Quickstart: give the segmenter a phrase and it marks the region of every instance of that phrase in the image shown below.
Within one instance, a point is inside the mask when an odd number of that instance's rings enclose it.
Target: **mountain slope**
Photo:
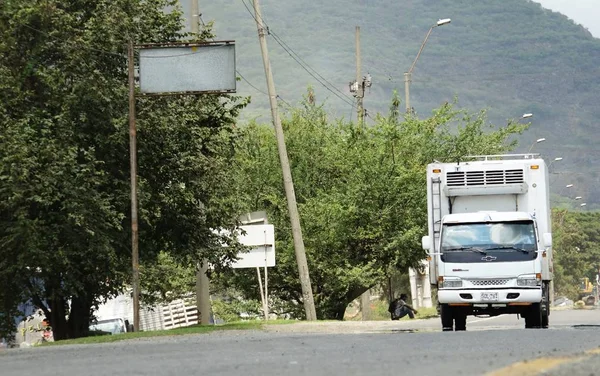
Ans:
[[[309,84],[315,88],[318,100],[327,100],[327,107],[333,114],[347,118],[356,114],[347,102],[353,100],[348,91],[348,82],[355,79],[354,27],[361,26],[362,73],[371,72],[374,86],[365,94],[365,106],[370,113],[386,111],[392,92],[397,89],[402,97],[404,93],[403,73],[410,67],[430,26],[441,18],[452,18],[452,23],[434,30],[414,70],[411,88],[411,104],[420,116],[427,116],[432,109],[457,96],[461,106],[471,110],[488,109],[491,122],[503,123],[526,112],[534,113],[530,130],[523,136],[520,151],[527,151],[534,140],[543,136],[548,141],[536,145],[532,150],[552,159],[560,155],[564,160],[553,165],[554,192],[559,193],[563,184],[572,183],[576,186],[567,192],[572,196],[580,195],[590,202],[600,202],[599,173],[600,154],[598,125],[600,82],[600,40],[562,14],[552,12],[529,0],[380,0],[376,2],[364,0],[315,2],[283,0],[263,0],[261,4],[264,17],[271,31],[268,42],[278,95],[292,104],[300,100]],[[267,92],[254,20],[241,0],[220,0],[200,3],[204,21],[214,20],[218,39],[236,39],[238,71],[260,91]],[[252,96],[252,103],[245,116],[259,116],[262,121],[269,121],[267,96],[241,80],[238,92]],[[276,36],[336,87],[330,91],[303,70],[276,41]],[[338,90],[344,93],[345,102],[332,93]],[[245,5],[252,9],[251,0],[245,0]]]

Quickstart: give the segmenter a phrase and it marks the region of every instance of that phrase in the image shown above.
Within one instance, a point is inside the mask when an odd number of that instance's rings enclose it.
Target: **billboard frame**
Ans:
[[[221,41],[193,42],[180,42],[158,43],[134,44],[132,48],[139,50],[163,49],[168,48],[198,48],[209,47],[230,46],[234,47],[233,55],[234,73],[234,77],[237,69],[235,62],[236,57],[235,50],[235,40],[223,40]],[[227,90],[203,90],[173,91],[146,93],[142,92],[136,93],[136,97],[168,96],[196,95],[207,94],[231,94],[237,92],[237,86],[235,89]],[[140,69],[138,79],[141,86],[141,57],[139,57],[138,66]],[[234,82],[236,82],[238,78],[234,78]]]

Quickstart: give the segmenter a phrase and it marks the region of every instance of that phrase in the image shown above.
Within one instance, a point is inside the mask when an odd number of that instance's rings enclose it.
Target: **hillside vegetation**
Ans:
[[[303,2],[287,0],[262,0],[261,4],[264,18],[272,32],[268,41],[278,95],[291,105],[297,103],[308,86],[314,87],[318,100],[326,99],[328,112],[346,119],[356,114],[348,102],[353,100],[348,91],[348,82],[355,78],[355,57],[354,34],[355,26],[361,26],[362,71],[373,75],[373,87],[365,94],[365,106],[371,114],[385,111],[394,90],[404,94],[403,73],[410,67],[430,26],[441,18],[452,18],[452,23],[434,30],[414,70],[410,102],[421,117],[429,116],[432,109],[457,97],[461,106],[472,110],[487,109],[492,122],[502,124],[527,112],[534,113],[529,131],[523,135],[518,151],[527,151],[536,139],[543,137],[548,140],[532,149],[550,159],[560,156],[565,159],[553,165],[553,192],[558,194],[566,183],[576,184],[574,188],[566,191],[570,197],[583,196],[588,203],[598,202],[600,147],[596,146],[600,138],[596,128],[600,111],[597,105],[600,88],[600,40],[562,14],[552,12],[529,0],[408,0],[402,1],[330,0],[326,2]],[[241,0],[221,0],[217,2],[200,2],[204,22],[214,21],[218,39],[235,39],[237,46],[237,65],[239,73],[258,90],[241,79],[238,92],[252,97],[252,103],[245,111],[244,118],[258,117],[261,122],[270,122],[264,74],[254,19]],[[335,87],[328,90],[306,72],[277,42],[275,35]],[[252,10],[252,1],[245,0],[246,5]],[[183,0],[184,9],[190,9]]]

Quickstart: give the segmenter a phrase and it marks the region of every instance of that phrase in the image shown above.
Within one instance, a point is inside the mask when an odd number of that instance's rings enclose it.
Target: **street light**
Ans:
[[[436,22],[436,24],[432,25],[427,34],[415,59],[408,72],[404,72],[405,92],[406,113],[411,113],[410,98],[410,85],[412,72],[421,54],[428,39],[434,28],[448,24],[452,21],[450,18],[445,19],[441,19]]]
[[[544,138],[540,138],[536,140],[531,146],[528,151],[528,153],[531,152],[532,148],[537,144],[545,141],[547,140]]]
[[[561,193],[563,193],[565,189],[571,188],[575,185],[571,184],[566,185],[561,191],[560,190],[559,196],[563,194]]]
[[[549,171],[550,169],[550,168],[553,164],[554,163],[558,161],[562,161],[563,159],[563,157],[557,157],[549,164],[548,169]]]

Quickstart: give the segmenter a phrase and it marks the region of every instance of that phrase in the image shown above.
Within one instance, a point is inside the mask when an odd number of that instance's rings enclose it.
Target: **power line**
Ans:
[[[324,81],[337,91],[339,93],[349,98],[350,100],[350,97],[340,90],[333,84],[329,81],[313,68],[299,55],[284,42],[281,37],[279,37],[274,31],[270,31],[276,41],[281,45],[282,44],[286,46],[294,55],[310,69]]]
[[[273,35],[274,39],[288,54],[293,59],[310,75],[325,88],[337,97],[346,103],[353,106],[353,102],[350,100],[341,96],[330,88],[329,86],[325,84],[318,78],[307,69],[307,67],[302,64],[288,49],[284,47],[282,43],[280,43],[278,39]]]
[[[258,88],[254,85],[242,75],[239,71],[240,70],[236,70],[236,72],[240,77],[243,80],[250,86],[254,89],[260,93],[265,95],[268,96],[268,93],[267,93],[262,90]],[[278,94],[276,98],[288,106],[288,107],[293,108],[291,104],[289,103],[279,95]]]
[[[269,34],[273,36],[273,38],[288,55],[294,60],[313,78],[334,95],[349,105],[353,105],[353,101],[343,96],[347,96],[316,71],[315,69],[311,67],[296,53],[279,37],[277,36],[275,32],[271,31],[268,25],[261,16],[260,20],[258,20],[255,15],[245,1],[241,0],[247,11],[257,23],[262,24],[266,27]],[[343,95],[342,96],[331,89],[331,87]],[[314,73],[310,71],[314,71]]]
[[[243,80],[249,85],[257,91],[263,94],[268,96],[268,93],[258,88],[245,78],[239,71],[240,70],[236,70],[236,72],[240,77]]]
[[[281,95],[277,95],[277,99],[281,100],[282,102],[288,106],[288,107],[293,108],[290,104],[281,97],[279,96]]]
[[[298,54],[280,37],[278,36],[276,32],[271,30],[262,15],[260,19],[267,28],[268,33],[272,35],[274,40],[287,52],[292,54],[296,56],[298,60],[294,59],[302,66],[304,64],[307,68],[311,70],[317,75],[326,83],[341,94],[349,99],[353,102],[345,93],[340,90],[333,84],[324,77],[317,71],[313,68]],[[244,0],[242,1],[247,10],[257,22],[255,15],[246,4]],[[312,74],[311,76],[316,79]],[[252,5],[253,9],[254,7],[253,3]]]

